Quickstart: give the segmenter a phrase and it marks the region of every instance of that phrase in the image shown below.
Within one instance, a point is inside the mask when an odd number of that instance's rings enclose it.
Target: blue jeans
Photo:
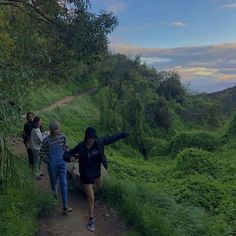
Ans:
[[[64,163],[59,163],[55,165],[49,163],[48,166],[48,171],[50,179],[51,188],[53,192],[57,192],[57,181],[59,177],[62,199],[64,209],[68,207],[68,200],[67,193],[68,189],[67,176],[66,177],[67,171],[66,164]]]

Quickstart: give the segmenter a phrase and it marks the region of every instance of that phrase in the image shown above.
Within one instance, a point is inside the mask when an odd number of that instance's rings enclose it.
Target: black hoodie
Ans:
[[[85,177],[94,178],[98,178],[101,174],[100,170],[101,162],[106,169],[107,169],[107,161],[106,157],[104,153],[104,146],[111,144],[119,140],[119,139],[126,138],[129,134],[126,132],[121,132],[113,135],[101,137],[96,138],[96,139],[91,148],[87,149],[86,145],[85,141],[84,141],[80,143],[68,152],[69,156],[74,156],[79,155],[78,160],[79,158],[79,167],[80,175]]]

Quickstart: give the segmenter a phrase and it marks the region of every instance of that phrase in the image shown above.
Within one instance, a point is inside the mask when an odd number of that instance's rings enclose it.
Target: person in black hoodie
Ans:
[[[129,132],[122,132],[109,136],[109,135],[102,137],[97,137],[95,128],[91,127],[88,127],[85,132],[85,136],[84,140],[68,152],[66,153],[65,158],[68,162],[72,156],[79,159],[79,166],[80,178],[83,184],[85,192],[86,193],[89,205],[89,220],[87,226],[88,230],[95,232],[95,224],[96,222],[94,216],[94,196],[93,183],[98,189],[101,185],[101,163],[107,170],[107,161],[104,152],[104,146],[108,145],[117,141],[120,139],[125,138],[129,136]]]
[[[33,158],[33,154],[31,149],[30,148],[30,138],[31,132],[34,126],[33,122],[34,114],[32,112],[28,112],[26,116],[27,121],[24,125],[23,134],[23,141],[27,151],[28,158],[29,168],[33,169],[33,163],[34,165]]]

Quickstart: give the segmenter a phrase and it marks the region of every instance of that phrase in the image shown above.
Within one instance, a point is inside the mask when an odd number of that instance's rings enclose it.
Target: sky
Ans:
[[[110,51],[124,54],[132,58],[136,55],[140,55],[143,63],[155,68],[159,71],[164,70],[168,70],[177,71],[181,77],[181,81],[189,86],[192,90],[200,92],[212,92],[221,90],[236,85],[236,0],[119,0],[91,0],[92,5],[91,10],[97,13],[101,11],[112,12],[118,17],[119,24],[115,31],[109,36],[110,44]]]

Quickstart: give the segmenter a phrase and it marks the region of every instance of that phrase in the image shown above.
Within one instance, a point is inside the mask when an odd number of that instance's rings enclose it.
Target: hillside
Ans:
[[[106,149],[109,162],[109,178],[106,178],[98,198],[113,206],[131,231],[126,234],[132,236],[137,235],[148,236],[231,235],[236,235],[236,198],[235,193],[236,163],[235,140],[236,128],[236,87],[210,94],[191,94],[181,83],[179,72],[167,71],[158,71],[142,63],[139,55],[132,59],[122,54],[114,54],[108,51],[109,35],[119,23],[113,13],[102,12],[95,14],[90,11],[90,0],[68,1],[76,7],[70,10],[67,4],[62,5],[56,0],[43,1],[8,1],[0,2],[0,37],[1,41],[0,68],[1,103],[0,112],[0,213],[0,232],[6,235],[34,235],[38,230],[38,217],[47,214],[53,209],[53,198],[43,191],[39,191],[24,161],[25,156],[18,158],[12,151],[10,144],[13,138],[21,136],[23,124],[21,115],[31,110],[42,117],[44,131],[51,120],[58,120],[72,147],[83,139],[86,127],[95,126],[99,135],[111,134],[122,130],[130,132],[129,138]],[[51,106],[51,109],[42,110],[46,107],[66,97],[68,103],[60,107]],[[83,93],[90,90],[92,94]]]
[[[236,154],[234,148],[236,139],[227,139],[214,133],[193,131],[175,135],[170,142],[166,140],[165,147],[165,155],[160,155],[160,141],[153,148],[149,160],[145,161],[141,155],[129,145],[122,143],[107,149],[110,178],[105,181],[100,197],[115,206],[122,217],[132,229],[132,235],[227,235],[234,234],[235,228],[234,222],[235,218],[234,208],[236,201],[233,193],[235,186]],[[100,135],[109,132],[102,127],[101,112],[98,107],[99,102],[98,98],[99,90],[92,97],[80,97],[67,106],[59,108],[50,112],[43,112],[39,113],[46,124],[55,117],[61,122],[63,132],[68,136],[71,147],[82,139],[85,128],[92,125],[97,127]],[[232,135],[234,123],[230,123],[225,130],[224,135]]]
[[[233,114],[231,113],[235,112],[236,102],[236,86],[229,88],[221,91],[207,94],[205,96],[216,103],[218,103],[221,111],[223,114],[228,115]]]

